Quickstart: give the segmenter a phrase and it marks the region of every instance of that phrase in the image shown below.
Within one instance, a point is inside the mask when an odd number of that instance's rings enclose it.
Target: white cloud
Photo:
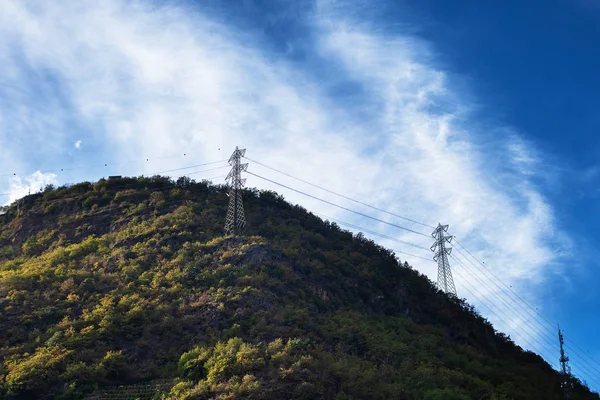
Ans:
[[[9,178],[9,200],[4,204],[9,204],[25,196],[38,192],[48,185],[57,185],[58,183],[56,175],[51,173],[43,173],[37,170],[36,172],[23,178],[17,176]]]
[[[515,135],[511,135],[507,141],[507,147],[513,163],[524,175],[532,175],[536,173],[538,165],[538,159],[530,145],[527,145],[523,139]]]
[[[154,10],[142,3],[104,1],[101,8],[93,1],[30,3],[9,0],[4,4],[0,20],[0,56],[7,68],[17,68],[9,50],[17,45],[24,53],[30,69],[55,71],[81,123],[101,137],[109,150],[122,159],[196,151],[200,156],[193,161],[179,161],[186,164],[227,158],[236,145],[248,148],[248,156],[328,188],[434,225],[441,221],[499,275],[515,287],[520,281],[540,283],[557,256],[556,247],[569,249],[569,239],[557,229],[551,205],[528,179],[535,174],[539,155],[515,133],[506,138],[504,147],[488,146],[484,132],[477,127],[470,100],[450,89],[448,76],[434,64],[427,44],[409,35],[381,33],[365,24],[354,24],[344,11],[321,4],[314,19],[317,42],[313,51],[327,64],[338,65],[345,79],[366,88],[358,102],[371,112],[365,120],[328,95],[326,84],[306,70],[261,50],[255,39],[203,16],[174,7]],[[429,240],[360,218],[249,176],[249,185],[278,190],[288,199],[313,210],[429,247]],[[503,293],[497,288],[480,286],[468,271],[462,271],[464,278],[456,283],[460,294],[477,289],[489,298]],[[522,317],[511,311],[506,325],[488,313],[491,320],[510,333],[523,324]],[[249,170],[306,190],[314,190],[252,164]],[[171,160],[146,166],[142,171],[123,170],[119,174],[137,173],[180,167]],[[435,281],[435,265],[416,259],[413,263]],[[495,157],[511,160],[517,170],[507,172],[491,161]],[[396,243],[381,240],[392,247],[404,248]]]
[[[77,140],[74,145],[75,148],[79,150],[83,149],[82,148],[82,142],[81,140]]]

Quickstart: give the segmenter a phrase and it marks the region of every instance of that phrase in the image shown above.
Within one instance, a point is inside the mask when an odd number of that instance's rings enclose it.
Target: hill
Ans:
[[[290,204],[272,191],[244,190],[248,226],[244,237],[222,237],[222,227],[228,201],[225,188],[183,178],[175,182],[163,177],[113,179],[45,190],[9,206],[0,217],[0,397],[7,399],[79,399],[108,386],[161,383],[167,399],[402,399],[453,400],[562,399],[559,374],[537,355],[523,350],[497,331],[466,302],[440,293],[428,279],[398,259],[392,252]],[[599,399],[577,381],[572,399]]]

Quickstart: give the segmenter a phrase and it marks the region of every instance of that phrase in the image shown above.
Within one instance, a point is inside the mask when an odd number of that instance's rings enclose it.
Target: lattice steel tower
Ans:
[[[236,236],[244,227],[246,223],[245,220],[242,198],[242,189],[246,180],[241,178],[241,172],[246,171],[249,164],[242,164],[241,159],[245,154],[245,149],[240,150],[237,146],[229,160],[229,164],[233,167],[225,179],[229,185],[229,205],[225,225],[225,234]]]
[[[569,400],[571,392],[572,386],[571,374],[571,370],[568,364],[569,358],[565,355],[564,346],[564,338],[559,325],[558,328],[558,334],[560,346],[560,360],[562,371],[561,371],[563,382],[562,380],[561,387],[563,388],[564,396],[564,400]]]
[[[435,254],[433,258],[438,264],[438,277],[437,282],[438,288],[446,293],[450,293],[456,296],[457,295],[448,259],[448,256],[451,254],[452,248],[447,248],[446,243],[450,244],[453,236],[445,235],[448,229],[448,225],[444,225],[438,224],[438,226],[431,235],[437,240],[431,247],[431,249]]]

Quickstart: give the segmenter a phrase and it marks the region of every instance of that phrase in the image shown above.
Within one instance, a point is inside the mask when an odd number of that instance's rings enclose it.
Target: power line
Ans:
[[[478,278],[477,274],[473,272],[470,268],[454,255],[450,256],[463,267],[467,273],[468,273],[481,285],[491,292],[494,297],[504,304],[507,309],[518,314],[520,314],[519,310],[516,309],[505,301],[503,297],[500,296],[485,283],[485,282]],[[542,328],[541,323],[539,328],[532,327],[529,323],[524,323],[524,327],[530,328],[534,335],[542,333],[540,339],[544,340],[546,344],[550,346],[551,349],[554,349],[555,345],[553,338],[549,336],[547,331]],[[547,350],[549,354],[553,354],[554,350],[550,351],[543,345],[542,346],[546,352]],[[506,296],[512,300],[514,304],[519,305],[510,296]],[[589,367],[589,364],[582,359],[582,363]],[[541,344],[537,339],[533,339],[539,344]],[[474,265],[473,265],[477,270],[481,270]],[[539,324],[539,321],[534,321]],[[465,258],[467,261],[469,260]]]
[[[528,311],[523,309],[522,305],[518,302],[508,293],[506,293],[506,290],[500,287],[497,282],[502,283],[506,288],[506,285],[496,276],[498,275],[493,274],[494,279],[489,279],[502,294],[503,295],[502,300],[507,307],[512,308],[515,306],[519,308],[518,312],[519,311]],[[491,274],[491,271],[482,268],[472,262],[460,249],[456,248],[457,252],[478,271],[482,272],[485,274]],[[540,331],[546,334],[546,340],[550,343],[554,343],[552,336],[547,334],[545,330],[541,329],[543,325],[539,320],[535,319],[535,315],[533,315],[535,322],[540,325]],[[505,298],[512,302],[513,306],[510,305],[505,302]],[[513,290],[508,289],[513,293]],[[465,263],[461,265],[466,266]],[[489,275],[486,276],[489,278]],[[528,316],[532,316],[531,314]]]
[[[72,197],[68,198],[63,198],[48,200],[44,201],[46,205],[58,202],[66,201],[70,200],[74,200],[75,198]],[[124,183],[117,185],[111,185],[110,188],[112,190],[116,190],[128,187],[131,183]],[[220,176],[215,176],[208,178],[202,178],[202,180],[211,181],[215,179],[220,179],[225,177],[227,175],[218,175]],[[182,176],[188,176],[194,174],[211,171],[217,169],[221,168],[216,168],[215,169],[211,169],[200,171],[196,171]],[[40,192],[36,192],[35,194],[40,194]]]
[[[117,205],[113,207],[106,207],[101,211],[94,214],[89,215],[85,215],[74,219],[73,220],[79,221],[94,218],[100,217],[111,214],[112,211],[122,209],[127,209],[130,205],[121,206],[123,205]],[[179,199],[177,200],[172,200],[164,202],[163,205],[174,205],[180,203],[191,202],[195,201],[191,199]],[[204,180],[208,180],[224,178],[227,175],[222,175],[209,178],[205,178]],[[64,199],[49,200],[47,203],[53,202],[64,201]],[[129,186],[125,184],[123,185],[116,186],[116,188],[121,188]]]
[[[521,303],[519,302],[507,295],[513,302],[515,304],[519,306],[531,317],[535,319],[541,326],[545,322],[551,332],[554,329],[553,324],[530,305],[517,293],[509,286],[504,283],[498,276],[468,250],[465,246],[455,239],[455,242],[468,254],[481,265],[481,268],[477,267],[470,259],[463,254],[464,258],[475,267],[494,277],[495,278],[490,280],[493,282],[500,282],[504,287],[508,291],[517,297]],[[584,350],[580,348],[573,342],[569,342],[581,351],[572,351],[572,353],[581,356],[585,356],[591,363],[590,367],[600,374],[600,369],[595,365],[599,365],[597,361],[593,360],[590,356],[586,354]],[[549,340],[554,341],[553,335],[548,332],[544,331]],[[521,302],[523,304],[527,306],[527,308],[522,308]],[[503,293],[505,291],[496,284]],[[456,251],[461,252],[458,247]]]
[[[518,314],[518,310],[514,309],[511,305],[506,302],[504,298],[499,295],[487,284],[481,279],[479,277],[476,270],[475,272],[471,269],[459,258],[454,254],[450,256],[459,264],[459,265],[463,267],[464,271],[474,278],[480,285],[486,289],[508,310]],[[534,327],[531,327],[533,335],[539,334],[539,330]],[[554,344],[551,340],[546,342],[553,346]],[[525,323],[525,326],[530,327],[529,324]]]
[[[351,209],[344,207],[293,188],[250,172],[247,172],[252,175],[275,184],[304,195],[339,208],[388,225],[427,237],[428,236],[419,232],[373,217]],[[429,225],[395,214],[359,201],[306,181],[265,165],[257,161],[247,158],[247,159],[265,167],[317,188],[346,199],[365,206],[414,223],[425,226]],[[353,227],[378,236],[418,248],[425,249],[424,247],[399,240],[386,235],[379,234],[339,220],[340,224]],[[199,164],[191,166],[155,172],[151,174],[157,174],[169,172],[179,171],[226,161],[222,160],[209,163]],[[456,239],[456,243],[481,265],[484,266],[486,265],[480,261],[464,246]],[[206,170],[196,171],[186,174],[189,175],[215,170],[228,166],[224,166]],[[516,293],[508,287],[508,290],[514,294],[532,310],[534,309],[527,303]],[[398,250],[398,252],[429,261],[429,259]],[[484,271],[488,272],[494,275],[497,279],[491,281],[495,283],[498,280],[506,286],[493,272],[484,268]],[[463,257],[477,269],[480,269],[470,259],[463,254]],[[509,296],[507,296],[518,307],[519,303]],[[513,311],[515,310],[510,306],[501,298],[497,296]],[[586,353],[582,350],[584,355],[594,362]],[[72,170],[77,168],[61,169],[61,171],[68,170]],[[465,264],[458,260],[459,263],[466,268]],[[127,164],[126,163],[116,163],[110,165]],[[12,193],[2,193],[1,195],[8,195]],[[540,315],[542,319],[549,323],[544,317]],[[597,371],[596,366],[591,366]],[[217,177],[207,179],[216,179]],[[457,260],[453,255],[453,259]],[[490,291],[494,294],[496,292]],[[573,344],[578,347],[574,342]]]
[[[492,270],[488,269],[486,265],[482,262],[471,252],[462,244],[457,240],[454,241],[466,252],[482,266],[482,270],[487,273],[491,275],[496,279],[494,280],[502,283],[506,290],[507,290],[516,296],[528,309],[523,309],[532,317],[541,320],[547,324],[550,331],[554,329],[553,324],[530,305],[517,293],[509,286],[504,283]],[[587,355],[583,349],[579,348],[583,355],[587,357],[593,364],[597,364],[597,362]],[[592,368],[596,370],[600,375],[600,370],[593,365],[592,364]],[[464,256],[472,265],[476,266],[468,257]],[[514,299],[513,300],[514,304],[519,304]],[[575,346],[578,347],[574,342],[570,342]],[[553,335],[548,334],[551,338]]]
[[[451,257],[464,268],[466,272],[475,277],[480,284],[487,289],[510,310],[514,312],[517,311],[507,303],[499,296],[483,281],[476,277],[476,276],[464,263],[454,256]],[[348,223],[347,222],[318,213],[312,213],[331,220],[336,221],[342,225],[345,225],[377,236],[396,241],[398,240],[392,237],[372,231],[356,225]],[[398,252],[406,254],[413,257],[420,258],[427,261],[432,261],[429,259],[405,252],[400,250],[391,249]],[[525,327],[529,329],[533,335],[537,335],[538,331],[535,327],[525,323]],[[545,351],[550,353],[549,348],[547,347],[536,339],[534,339]],[[407,242],[399,241],[400,242],[404,244],[412,245],[415,247],[427,250],[423,247]],[[520,335],[518,336],[522,337],[531,348],[535,349],[530,342],[526,340]],[[492,311],[503,323],[505,321]],[[552,343],[550,342],[550,347],[552,347]]]
[[[354,199],[318,185],[312,183],[277,169],[269,166],[256,160],[245,157],[250,161],[284,175],[317,188],[346,199],[371,208],[418,224],[425,226],[432,227],[432,226],[425,224],[385,210]],[[524,302],[524,300],[513,291],[510,288],[509,290],[519,297],[520,300]],[[468,251],[461,243],[457,241],[457,242],[464,250]],[[585,356],[594,362],[583,350],[581,350]],[[299,192],[301,192],[294,189],[288,187],[286,188]],[[285,187],[287,186],[280,184],[276,182],[270,181]],[[476,259],[474,255],[469,252],[472,257]],[[534,309],[525,302],[529,308]],[[515,304],[519,304],[513,299],[512,299]],[[497,276],[493,275],[498,279]],[[577,346],[576,344],[573,345]]]
[[[40,169],[33,171],[29,173],[19,173],[15,172],[9,173],[0,173],[0,177],[5,176],[25,176],[33,174],[38,171],[43,173],[56,172],[62,172],[86,169],[102,168],[110,166],[122,165],[139,163],[143,163],[153,161],[176,158],[189,156],[195,154],[191,153],[183,153],[183,155],[180,154],[171,156],[155,157],[146,157],[136,160],[130,160],[114,162],[107,162],[91,165],[82,165],[70,167],[57,168],[49,169]],[[217,161],[219,162],[223,162],[228,160]]]
[[[473,279],[477,281],[479,285],[489,291],[498,301],[503,303],[507,310],[514,312],[516,311],[511,307],[493,290],[482,280],[458,258],[453,254],[449,256],[457,263],[463,267],[463,271],[470,275]],[[532,333],[532,339],[546,351],[548,351],[545,344],[540,343],[536,337],[537,331],[534,327],[531,327],[528,323],[524,321],[523,326],[530,329],[530,333]],[[514,333],[519,333],[516,329]],[[530,346],[531,346],[531,343],[527,342]],[[532,348],[536,348],[532,346]]]
[[[228,160],[223,160],[219,161],[207,163],[199,164],[184,167],[167,170],[159,171],[147,174],[141,174],[144,175],[156,175],[164,173],[179,171],[183,170],[188,169],[215,164],[227,161]],[[225,168],[229,167],[227,166],[229,165],[224,165],[224,166],[211,169],[202,171],[193,172],[193,173],[197,173]]]
[[[313,212],[313,214],[318,215],[329,220],[335,221],[341,225],[344,225],[358,230],[364,232],[377,236],[398,242],[404,244],[425,250],[427,251],[428,249],[418,245],[412,243],[399,240],[389,236],[372,231],[338,219],[326,216],[322,214]],[[413,257],[425,260],[431,262],[432,260],[424,257],[413,254],[400,250],[394,249],[390,249],[396,252],[401,253]]]
[[[228,175],[218,175],[220,176],[216,176],[208,178],[202,178],[203,182],[204,180],[208,181],[211,181],[217,179],[225,178]],[[189,173],[188,175],[190,175]]]
[[[419,222],[402,216],[397,214],[392,213],[377,207],[372,206],[366,203],[356,200],[315,184],[291,175],[282,171],[246,157],[248,160],[267,168],[307,184],[330,193],[346,199],[371,208],[418,224],[431,227],[430,225],[424,224]],[[297,192],[338,207],[342,208],[343,207],[331,203],[324,200],[292,188],[274,181],[269,180],[256,174],[252,174],[261,178],[289,189]],[[464,246],[458,242],[459,245],[468,251]],[[584,355],[591,360],[591,359],[584,351]],[[518,304],[514,299],[510,299],[514,302],[512,303]],[[356,212],[355,211],[347,209],[352,212]],[[470,252],[468,253],[475,258]],[[530,309],[530,306],[526,303]],[[511,292],[513,291],[509,289]],[[521,297],[517,295],[519,298]],[[542,332],[546,333],[545,331]],[[592,368],[596,369],[595,367]]]
[[[394,237],[372,231],[340,220],[335,218],[329,217],[320,213],[312,212],[312,213],[347,226],[369,233],[386,239],[390,240],[426,251],[430,250],[425,247],[420,245],[394,238]],[[429,261],[432,260],[428,258],[423,258]]]
[[[453,253],[452,258],[468,272],[473,278],[477,280],[479,284],[483,286],[500,302],[501,302],[506,309],[515,313],[519,314],[518,310],[517,310],[512,306],[505,301],[504,297],[500,296],[496,291],[479,278],[477,273],[478,269],[474,272],[459,258]],[[533,335],[539,334],[540,329],[531,326],[525,322],[525,326],[531,328]],[[552,348],[554,345],[553,341],[546,340],[546,343],[550,344]]]
[[[478,295],[472,292],[468,286],[462,285],[461,289],[472,295],[476,300],[479,300],[479,304],[483,306],[501,322],[507,325],[503,318],[498,315],[491,306],[486,303],[483,299],[485,298],[477,288],[475,285],[473,288],[477,293]],[[535,350],[535,346],[532,345],[519,331],[515,331],[514,334],[526,343],[530,348]],[[465,278],[459,270],[455,270],[456,275],[460,278],[464,280]],[[450,257],[454,258],[453,256]]]
[[[294,191],[307,196],[334,206],[344,209],[348,211],[354,212],[359,214],[365,216],[365,215],[338,205],[316,197],[306,193],[299,190],[294,189],[288,186],[272,180],[263,177],[253,173],[249,172],[249,173],[262,179],[266,180],[270,182]],[[495,291],[491,290],[490,292],[494,294],[499,299],[510,309],[515,312],[503,299],[496,295]],[[542,346],[546,352],[549,350],[545,346],[535,339],[538,344]],[[528,325],[525,325],[532,330],[534,335],[536,334],[536,329]],[[454,259],[467,269],[464,264],[454,257],[451,257]],[[345,225],[352,226],[358,229],[363,229],[347,223],[342,223]],[[489,287],[483,283],[480,279],[476,278],[478,281],[489,289]],[[375,233],[371,231],[371,233],[380,236],[386,237],[386,235],[382,235]],[[319,188],[329,192],[332,192],[328,190],[320,187]],[[385,223],[387,222],[376,219],[374,219]],[[251,161],[257,162],[248,158],[247,159]],[[429,260],[422,257],[416,256],[417,257]],[[284,174],[289,176],[289,174],[282,173]],[[531,345],[527,340],[526,342]],[[389,235],[387,238],[390,239]],[[281,172],[280,170],[276,172]],[[340,197],[345,197],[344,195]],[[370,216],[366,216],[370,218]],[[416,255],[412,255],[410,256],[414,256]],[[309,182],[304,182],[307,183]],[[312,185],[315,186],[317,185]],[[338,193],[333,193],[336,194]]]
[[[340,197],[351,201],[356,203],[373,209],[411,222],[428,228],[435,229],[435,227],[391,212],[380,208],[349,197],[331,190],[296,177],[282,171],[266,165],[255,160],[245,157],[247,160],[279,173],[304,183]]]
[[[420,248],[424,250],[429,250],[425,248],[408,242],[400,241],[392,237],[372,231],[356,225],[345,222],[335,218],[329,217],[325,215],[318,213],[312,213],[318,215],[331,220],[336,221],[342,225],[344,225],[378,236],[405,244],[411,245],[415,247]],[[391,249],[394,251],[418,258],[428,261],[432,260],[423,257],[402,251],[403,250]],[[461,265],[465,267],[465,271],[472,275],[472,271],[468,270],[465,265],[456,258],[452,257]],[[533,327],[526,325],[526,327],[530,328],[534,336],[538,331]],[[536,342],[548,353],[548,348],[546,347],[536,339]],[[531,348],[535,349],[535,347],[528,341],[521,336]],[[515,310],[503,301],[503,302],[507,308],[514,312]],[[478,279],[479,282],[489,290],[489,286],[485,285],[485,283]],[[493,310],[494,315],[498,316]],[[501,299],[499,296],[495,296],[499,299]],[[495,293],[491,289],[490,292]],[[499,319],[504,322],[501,318]]]
[[[450,256],[460,265],[464,268],[464,272],[466,272],[477,280],[482,287],[484,287],[492,293],[498,300],[502,302],[507,309],[513,312],[519,312],[503,300],[503,298],[496,294],[485,282],[478,278],[476,274],[459,259],[455,256]],[[318,213],[312,213],[347,226],[381,237],[396,241],[398,240],[392,237],[372,231],[350,223]],[[529,324],[525,323],[525,327],[528,328],[533,335],[533,339],[545,352],[552,353],[553,342],[546,340],[545,345],[536,339],[535,336],[539,330]],[[402,251],[401,250],[392,249],[392,250],[429,261],[432,260]],[[484,304],[500,321],[506,323],[495,311],[486,304]],[[533,350],[537,346],[534,346],[526,339],[521,335],[517,333]],[[407,242],[400,241],[402,243],[412,245],[420,249],[428,250],[423,247]]]
[[[292,188],[288,186],[253,173],[249,171],[245,172],[264,180],[288,189],[298,193],[314,199],[336,207],[376,221],[413,233],[421,236],[428,237],[429,236],[420,232],[386,221],[377,218],[345,207],[309,194],[305,192]]]
[[[396,239],[389,236],[372,231],[366,229],[340,220],[338,219],[329,217],[319,213],[312,213],[337,222],[343,225],[346,225],[356,229],[389,239],[396,241]],[[451,256],[456,262],[464,267],[466,272],[473,276],[472,272],[459,260],[455,257],[451,255]],[[397,250],[393,249],[392,250],[429,261],[432,260],[412,254]],[[485,304],[484,304],[490,311],[500,319],[500,321],[506,323],[502,318],[498,316],[495,311]],[[482,286],[489,290],[489,287],[483,282],[477,278],[476,278]],[[405,242],[402,243],[413,245],[416,247],[426,250],[429,250],[425,248],[420,246]],[[519,336],[529,345],[534,348],[529,341],[528,341],[520,335]],[[546,352],[548,350],[545,346],[538,342]],[[536,330],[533,330],[534,335]],[[473,293],[469,291],[469,293]]]
[[[179,168],[172,169],[153,172],[146,174],[139,174],[139,176],[151,176],[169,172],[180,171],[199,167],[204,166],[212,165],[220,163],[227,161],[228,160],[219,160],[221,161],[216,161],[199,164],[192,165]],[[224,166],[203,170],[191,172],[183,175],[191,175],[211,171],[226,168],[230,165],[224,165]],[[2,195],[8,196],[14,193],[8,192],[6,193],[0,193],[0,197]]]
[[[542,347],[542,349],[550,354],[554,354],[554,343],[546,337],[540,337],[545,340],[545,342],[549,347],[539,342],[537,338],[533,337],[536,343]],[[479,284],[485,287],[489,290],[489,286],[485,285],[485,283],[477,278],[476,274],[474,274],[468,269],[464,263],[463,263],[453,255],[451,257],[458,263],[465,268],[464,271],[468,273],[479,282]],[[528,341],[524,337],[520,335],[518,331],[513,332],[523,339],[532,349],[537,351],[535,347]],[[524,326],[531,329],[535,335],[536,329],[532,327],[528,324],[524,322]],[[590,379],[594,384],[599,385],[598,381],[596,381],[593,377]],[[493,312],[500,320],[502,322],[507,323],[494,312]],[[514,312],[517,311],[508,305],[508,309]],[[501,298],[492,291],[491,291],[497,298]],[[486,308],[491,309],[487,305]],[[587,374],[588,378],[591,377]]]

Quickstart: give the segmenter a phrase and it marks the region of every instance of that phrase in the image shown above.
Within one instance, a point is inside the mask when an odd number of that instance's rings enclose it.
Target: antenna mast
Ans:
[[[564,396],[564,400],[569,400],[571,392],[572,387],[571,374],[571,370],[568,364],[569,358],[565,355],[564,346],[564,338],[559,325],[558,327],[558,334],[560,346],[560,354],[561,372],[563,380],[561,383],[561,387],[563,388]]]
[[[234,236],[238,235],[240,230],[243,229],[246,224],[242,200],[242,189],[246,180],[241,178],[241,172],[246,171],[248,166],[248,163],[242,164],[241,159],[245,154],[245,149],[240,149],[236,146],[235,150],[228,161],[232,168],[226,178],[229,186],[229,205],[224,229],[226,235],[230,235]]]
[[[453,237],[449,235],[447,237],[444,233],[448,231],[448,225],[441,225],[441,222],[432,234],[432,237],[436,239],[435,243],[431,247],[431,249],[435,254],[433,258],[438,264],[438,278],[437,282],[438,288],[446,293],[457,295],[448,259],[448,257],[451,253],[452,247],[446,248],[446,243],[450,244]]]

